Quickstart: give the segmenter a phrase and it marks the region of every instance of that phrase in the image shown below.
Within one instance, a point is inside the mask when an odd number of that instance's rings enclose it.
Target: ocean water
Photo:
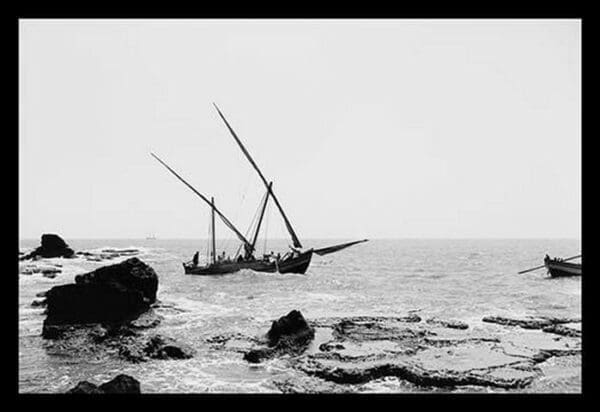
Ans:
[[[80,259],[52,259],[48,261],[63,264],[63,272],[53,279],[45,278],[41,274],[19,275],[19,392],[51,393],[64,392],[82,380],[100,382],[112,379],[116,374],[126,373],[139,378],[143,392],[175,393],[234,392],[279,392],[272,382],[276,378],[293,378],[299,374],[277,358],[259,365],[250,365],[239,356],[211,349],[204,339],[221,334],[239,332],[248,335],[264,335],[272,321],[294,309],[300,310],[306,318],[365,315],[402,316],[415,309],[424,318],[436,316],[466,321],[472,326],[488,315],[581,317],[581,278],[550,278],[541,270],[519,275],[518,271],[542,264],[544,254],[565,257],[580,254],[581,240],[557,239],[463,239],[457,240],[419,239],[373,240],[324,257],[314,256],[306,275],[257,273],[248,271],[219,276],[184,276],[182,262],[190,260],[195,250],[206,251],[206,240],[66,240],[75,251],[133,247],[141,250],[140,258],[155,269],[159,277],[158,300],[174,309],[163,311],[164,320],[153,332],[171,336],[197,349],[196,357],[188,360],[156,361],[133,364],[124,361],[52,355],[47,352],[41,331],[44,318],[43,309],[30,307],[36,294],[59,284],[72,283],[74,276],[112,262],[95,263]],[[403,392],[403,384],[384,380],[373,391]],[[308,247],[323,247],[348,240],[315,240],[303,240]],[[268,250],[285,251],[287,242],[282,239],[269,242]],[[20,240],[20,250],[25,251],[40,245],[38,240]],[[578,388],[563,388],[558,385],[556,392]],[[221,241],[231,248],[234,242]]]

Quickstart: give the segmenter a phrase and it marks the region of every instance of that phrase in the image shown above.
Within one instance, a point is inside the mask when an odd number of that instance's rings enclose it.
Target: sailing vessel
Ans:
[[[557,258],[551,259],[547,254],[544,260],[544,265],[552,277],[580,276],[582,275],[582,267],[581,263],[571,263],[561,259]]]
[[[243,269],[247,269],[262,272],[271,272],[304,274],[309,267],[313,254],[322,255],[336,252],[356,244],[368,241],[368,239],[364,239],[317,249],[312,248],[304,249],[290,222],[272,188],[273,182],[268,182],[218,107],[214,105],[218,113],[246,157],[259,175],[267,190],[260,207],[260,216],[253,234],[249,241],[216,206],[213,198],[209,201],[207,197],[200,193],[157,156],[151,152],[152,156],[202,199],[206,203],[211,207],[211,251],[209,261],[206,265],[198,265],[197,253],[193,260],[183,264],[185,273],[197,275],[211,275],[233,273]],[[288,252],[283,255],[265,255],[257,259],[254,255],[256,248],[256,243],[267,204],[272,198],[282,217],[293,244]],[[219,217],[223,222],[237,237],[241,241],[244,251],[240,254],[241,246],[233,259],[227,258],[223,255],[217,257],[215,245],[215,215]]]

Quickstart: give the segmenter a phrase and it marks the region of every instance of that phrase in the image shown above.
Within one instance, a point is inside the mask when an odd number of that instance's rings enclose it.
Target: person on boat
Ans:
[[[292,246],[289,246],[292,251],[292,257],[294,258],[298,256],[302,253],[301,250],[296,248]]]
[[[193,256],[193,257],[192,261],[194,266],[197,266],[198,264],[199,254],[198,250]]]
[[[544,260],[545,262],[550,260],[550,258],[548,254],[546,254]]]

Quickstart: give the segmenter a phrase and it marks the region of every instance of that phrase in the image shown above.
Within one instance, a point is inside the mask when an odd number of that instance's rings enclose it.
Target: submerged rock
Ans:
[[[499,316],[487,316],[481,319],[484,322],[493,323],[510,326],[518,326],[527,329],[540,329],[554,325],[565,323],[579,322],[580,319],[566,318],[540,317],[511,318]]]
[[[257,363],[269,358],[286,354],[293,355],[297,355],[303,352],[308,346],[314,337],[314,330],[306,321],[299,311],[295,310],[273,322],[266,336],[267,340],[267,347],[260,348],[251,350],[244,355],[244,359],[252,363]]]
[[[75,284],[62,285],[54,287],[47,292],[46,299],[48,308],[47,317],[44,323],[44,338],[54,334],[47,333],[47,329],[53,326],[65,324],[81,324],[107,322],[123,322],[132,320],[149,309],[151,304],[156,300],[156,294],[158,286],[158,277],[152,268],[137,258],[132,258],[118,264],[102,267],[92,272],[75,277]]]
[[[577,329],[571,328],[561,324],[553,324],[542,328],[543,331],[545,332],[557,334],[562,336],[577,337],[582,337],[582,331]]]
[[[119,347],[119,354],[122,358],[131,362],[142,362],[151,359],[159,359],[163,360],[172,359],[188,359],[193,357],[195,352],[192,348],[171,338],[166,337],[159,335],[154,335],[143,340],[133,341]]]
[[[456,320],[446,320],[435,318],[431,318],[426,321],[426,322],[430,324],[437,324],[448,328],[457,329],[468,329],[469,325],[464,322]]]
[[[74,256],[74,252],[65,242],[61,237],[55,234],[43,234],[41,238],[41,246],[25,256],[22,256],[18,259],[23,260],[39,257],[46,258],[54,258],[59,257],[70,258]]]
[[[85,257],[86,260],[100,262],[106,260],[110,260],[126,256],[129,257],[137,255],[141,252],[137,249],[132,248],[126,249],[120,249],[106,248],[108,249],[103,249],[99,252],[79,251],[75,254],[82,257]]]
[[[95,394],[118,393],[130,393],[137,394],[141,393],[139,381],[129,375],[121,374],[113,379],[98,386],[87,381],[81,381],[73,388],[67,391],[66,393],[73,394]]]

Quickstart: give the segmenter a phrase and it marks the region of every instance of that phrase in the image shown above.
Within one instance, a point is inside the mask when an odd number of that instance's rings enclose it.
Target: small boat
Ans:
[[[581,263],[570,263],[558,258],[551,259],[547,254],[544,260],[544,265],[552,277],[580,276],[582,275],[582,267]]]
[[[199,265],[197,251],[191,261],[183,263],[185,273],[196,275],[216,275],[236,272],[243,269],[247,269],[259,272],[270,272],[304,274],[309,266],[314,253],[320,256],[339,251],[353,245],[368,241],[364,239],[316,249],[312,248],[304,249],[290,222],[272,188],[273,181],[269,183],[217,106],[215,105],[216,110],[243,153],[259,176],[267,190],[257,212],[259,217],[252,234],[247,238],[238,229],[215,205],[214,198],[209,199],[194,188],[152,152],[153,157],[211,207],[211,243],[209,247],[210,252],[207,264]],[[255,258],[256,244],[261,225],[269,199],[273,200],[283,219],[290,236],[293,246],[289,246],[291,250],[282,256],[272,254],[268,255],[264,254],[262,258]],[[237,237],[241,241],[241,245],[233,259],[225,257],[224,253],[218,256],[216,252],[215,237],[215,214],[219,217],[223,222]]]

